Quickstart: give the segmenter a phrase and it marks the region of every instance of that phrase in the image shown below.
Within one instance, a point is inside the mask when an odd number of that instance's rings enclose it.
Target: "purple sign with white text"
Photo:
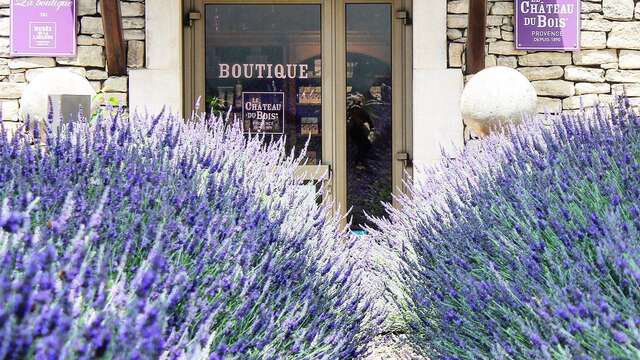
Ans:
[[[11,56],[76,56],[76,11],[75,0],[11,0]]]
[[[515,0],[515,48],[523,50],[579,50],[580,46],[580,0]]]

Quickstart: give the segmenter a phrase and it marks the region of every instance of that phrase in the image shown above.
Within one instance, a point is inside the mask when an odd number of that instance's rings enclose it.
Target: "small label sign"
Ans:
[[[76,6],[74,0],[11,0],[11,56],[76,56]]]
[[[515,0],[515,25],[516,49],[527,50],[558,50],[575,51],[580,49],[580,0]]]
[[[242,92],[242,114],[244,129],[245,132],[250,133],[276,134],[284,134],[284,92]]]

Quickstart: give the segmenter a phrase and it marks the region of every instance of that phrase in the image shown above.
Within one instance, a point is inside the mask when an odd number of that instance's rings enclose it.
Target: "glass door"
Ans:
[[[403,191],[403,184],[410,169],[411,137],[410,117],[411,71],[410,55],[411,43],[410,17],[406,10],[411,8],[411,2],[406,0],[346,0],[337,6],[339,13],[337,27],[343,40],[337,43],[337,72],[338,90],[336,108],[342,115],[337,124],[339,143],[344,144],[344,148],[338,150],[336,156],[337,172],[346,175],[338,179],[336,194],[341,202],[350,210],[352,229],[361,231],[372,225],[367,216],[385,217],[385,203],[396,203],[393,197]]]
[[[410,130],[405,124],[410,106],[403,94],[409,91],[410,67],[407,62],[410,47],[407,36],[410,32],[397,14],[411,4],[409,0],[373,0],[369,1],[335,0],[184,0],[185,18],[185,108],[189,114],[195,101],[202,111],[230,114],[229,121],[242,125],[247,134],[266,134],[267,141],[285,138],[287,150],[299,153],[307,143],[306,165],[299,170],[305,180],[316,181],[330,171],[332,176],[328,187],[337,207],[343,211],[351,209],[353,229],[362,229],[367,223],[365,213],[374,216],[384,216],[383,203],[393,203],[393,194],[401,191],[403,175],[408,163],[397,154],[410,152]]]

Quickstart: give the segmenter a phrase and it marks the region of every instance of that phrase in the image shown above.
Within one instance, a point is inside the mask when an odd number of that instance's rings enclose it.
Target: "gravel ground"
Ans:
[[[357,264],[357,273],[361,279],[360,287],[374,299],[373,313],[382,312],[385,318],[384,322],[374,330],[376,335],[373,341],[367,345],[367,353],[361,360],[374,360],[383,359],[387,360],[428,359],[425,355],[419,355],[419,350],[411,344],[408,334],[410,330],[403,318],[401,307],[404,298],[402,285],[392,281],[393,274],[399,270],[400,259],[398,254],[387,247],[376,243],[369,236],[360,236],[354,249],[353,257]]]

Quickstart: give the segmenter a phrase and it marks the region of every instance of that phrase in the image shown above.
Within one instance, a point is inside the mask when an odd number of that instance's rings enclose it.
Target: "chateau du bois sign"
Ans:
[[[580,0],[515,0],[515,16],[516,48],[524,50],[579,50],[580,44]]]
[[[11,56],[74,56],[76,52],[76,11],[75,0],[11,0]]]
[[[244,130],[251,133],[280,134],[284,133],[284,92],[242,92],[242,117],[244,121]]]

